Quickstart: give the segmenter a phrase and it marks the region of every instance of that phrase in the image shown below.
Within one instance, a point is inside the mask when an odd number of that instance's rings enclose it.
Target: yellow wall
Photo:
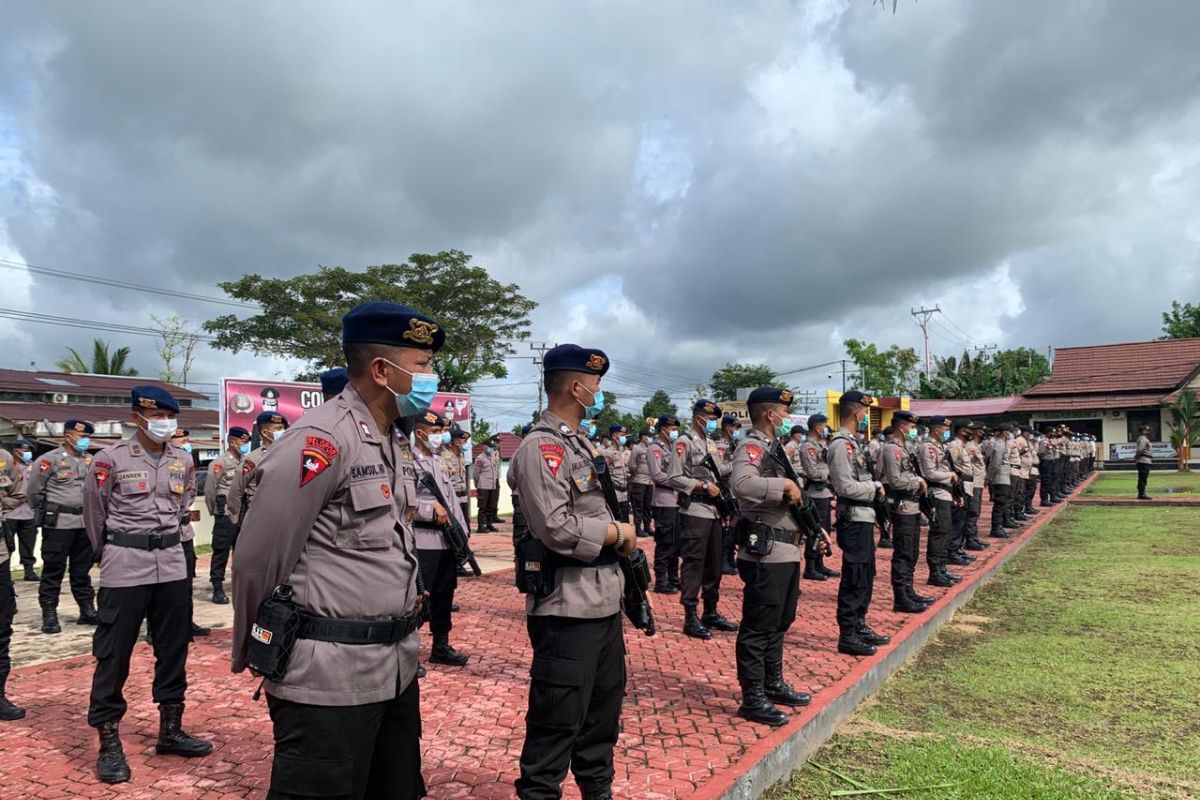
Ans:
[[[899,399],[900,409],[884,408],[878,408],[878,397],[872,409],[872,422],[869,426],[868,434],[873,435],[879,431],[891,425],[892,417],[895,410],[910,410],[910,398],[902,395]],[[835,430],[840,427],[840,417],[838,413],[838,401],[843,393],[839,391],[826,391],[826,415],[829,420],[830,427]],[[878,425],[873,421],[878,414]]]

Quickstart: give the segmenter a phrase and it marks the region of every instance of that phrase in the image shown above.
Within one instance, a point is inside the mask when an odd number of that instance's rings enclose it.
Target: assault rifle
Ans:
[[[482,571],[468,542],[468,535],[451,511],[451,507],[447,502],[433,475],[428,472],[422,472],[420,479],[423,486],[428,489],[447,514],[448,520],[446,524],[438,525],[444,535],[451,550],[455,555],[457,561],[465,561],[470,567],[475,576],[482,576]]]
[[[636,548],[626,557],[618,557],[618,563],[624,575],[625,583],[623,607],[628,618],[635,628],[643,631],[648,636],[654,636],[656,632],[655,623],[648,596],[651,579],[651,573],[645,554],[640,548]],[[614,483],[606,461],[603,455],[596,455],[593,459],[593,468],[600,482],[606,504],[615,519],[620,517],[620,510]]]
[[[936,506],[935,498],[932,491],[928,486],[928,482],[926,480],[926,492],[918,494],[918,501],[920,512],[926,517],[932,530],[938,526],[938,517]],[[917,453],[910,453],[909,455],[915,472],[923,479],[925,479],[920,466],[920,461]]]
[[[819,512],[811,498],[805,498],[802,504],[789,504],[788,510],[800,530],[817,539],[819,552],[825,555],[832,555],[832,545],[828,535],[821,525]],[[793,481],[797,487],[801,486],[799,477],[785,452],[778,438],[768,447],[768,454],[776,463],[786,478]]]
[[[734,520],[739,516],[738,505],[727,479],[721,476],[719,469],[711,454],[707,454],[701,463],[713,474],[721,494],[712,501],[720,517],[724,521]]]

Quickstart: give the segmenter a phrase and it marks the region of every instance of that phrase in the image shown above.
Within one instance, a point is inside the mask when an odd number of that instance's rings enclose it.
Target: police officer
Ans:
[[[26,474],[23,463],[6,450],[0,447],[0,520],[4,525],[4,535],[0,537],[0,721],[11,721],[23,718],[26,711],[11,702],[6,695],[7,678],[11,670],[10,645],[12,633],[12,624],[16,610],[16,595],[12,580],[10,560],[15,544],[15,529],[9,525],[7,515],[16,508],[26,507]]]
[[[322,372],[319,378],[324,402],[328,402],[338,395],[343,391],[349,380],[347,370],[343,367],[337,367]]]
[[[237,523],[236,518],[228,503],[229,492],[234,479],[240,472],[242,459],[251,452],[250,432],[240,426],[233,426],[227,431],[225,452],[209,463],[204,491],[206,508],[213,520],[212,543],[213,550],[210,568],[210,581],[215,573],[219,585],[214,587],[214,602],[227,603],[228,599],[223,590],[226,564],[237,537]],[[221,588],[219,595],[215,590]]]
[[[657,435],[647,450],[648,467],[653,486],[652,505],[655,546],[654,552],[655,592],[668,594],[680,592],[678,523],[678,494],[670,483],[670,458],[679,435],[679,419],[673,415],[663,415],[656,422]]]
[[[962,577],[949,572],[946,565],[950,563],[950,543],[953,537],[954,512],[953,485],[960,480],[960,476],[950,468],[944,445],[949,439],[952,421],[946,418],[935,418],[927,421],[930,440],[921,444],[918,453],[920,472],[933,496],[936,520],[932,520],[926,551],[926,559],[929,573],[928,584],[943,587],[955,585]]]
[[[219,561],[215,554],[210,566],[210,580],[213,586],[212,603],[226,605],[229,601],[223,587],[228,553],[236,548],[240,524],[244,520],[257,490],[256,468],[277,440],[281,440],[290,425],[289,420],[276,410],[260,412],[254,425],[260,436],[260,446],[242,456],[239,469],[234,471],[226,497],[227,514],[236,524],[223,557]]]
[[[650,477],[648,458],[648,449],[653,432],[647,429],[641,429],[638,434],[637,441],[630,447],[628,463],[631,474],[629,488],[630,499],[634,522],[635,533],[638,537],[651,535],[652,527],[652,511],[651,500],[653,492],[653,483]]]
[[[891,562],[891,581],[894,601],[893,610],[899,613],[922,613],[935,598],[917,594],[913,584],[920,550],[919,497],[929,490],[926,481],[917,473],[912,458],[901,443],[916,440],[916,427],[921,419],[908,410],[897,410],[892,415],[892,437],[881,446],[879,455],[889,508],[894,544]]]
[[[472,468],[477,498],[477,532],[481,533],[497,531],[494,524],[498,506],[498,489],[499,459],[496,453],[495,439],[488,439],[482,453],[475,457]]]
[[[597,453],[577,431],[581,420],[594,418],[604,406],[600,383],[610,364],[603,351],[565,343],[546,352],[542,360],[548,407],[518,449],[510,464],[530,533],[545,546],[556,566],[553,590],[543,597],[527,596],[527,622],[533,653],[526,731],[516,789],[521,800],[544,800],[561,797],[561,785],[570,767],[584,800],[612,800],[613,748],[617,740],[625,682],[624,642],[620,613],[624,580],[617,560],[637,547],[632,529],[611,517],[593,461]]]
[[[449,444],[443,447],[439,454],[439,459],[450,477],[455,499],[461,513],[465,532],[470,535],[469,488],[466,465],[463,456],[463,449],[469,439],[469,434],[457,425],[450,423],[447,417],[447,427],[445,431],[449,437]],[[458,558],[456,565],[456,573],[458,577],[470,577],[474,574],[466,565],[465,556]],[[514,502],[514,518],[517,513]]]
[[[1007,422],[1002,422],[997,427],[992,444],[987,450],[987,480],[992,490],[992,507],[990,536],[997,538],[1010,538],[1010,534],[1005,529],[1010,521],[1008,517],[1011,491],[1011,469],[1009,463],[1007,445],[1012,426]]]
[[[968,422],[962,434],[963,440],[963,453],[970,471],[970,480],[972,489],[967,508],[965,527],[965,540],[964,551],[981,551],[987,549],[988,544],[980,540],[978,527],[982,509],[982,501],[986,479],[986,462],[980,445],[984,434],[982,425],[972,422]]]
[[[281,585],[289,586],[302,622],[285,676],[264,683],[274,730],[275,752],[268,798],[420,798],[426,793],[420,770],[420,716],[417,674],[418,558],[410,516],[418,506],[414,458],[406,436],[397,433],[396,420],[427,411],[438,386],[430,364],[446,338],[441,325],[406,306],[374,300],[360,305],[344,315],[342,339],[351,381],[338,397],[307,412],[254,470],[258,488],[240,533],[234,587],[233,671],[245,670],[258,607]]]
[[[87,535],[100,558],[99,622],[94,638],[93,654],[96,658],[87,722],[99,731],[100,745],[96,768],[99,779],[107,784],[128,781],[130,776],[117,729],[128,707],[122,692],[129,672],[131,655],[143,620],[147,621],[155,657],[152,697],[161,710],[156,752],[191,757],[204,756],[212,750],[211,743],[188,736],[181,727],[186,687],[186,663],[191,635],[190,583],[181,538],[181,518],[196,496],[195,466],[189,454],[169,443],[177,428],[178,402],[159,386],[140,386],[133,388],[131,422],[138,430],[133,438],[104,448],[93,460],[82,492]]]
[[[722,616],[718,610],[721,571],[720,567],[722,525],[713,501],[721,495],[719,479],[728,475],[729,467],[717,463],[718,475],[703,463],[706,457],[716,458],[716,447],[709,437],[716,433],[721,408],[711,399],[701,399],[694,404],[691,431],[681,431],[672,451],[669,469],[669,483],[680,495],[680,519],[678,533],[682,566],[681,602],[685,613],[683,632],[691,638],[710,639],[712,630],[734,632],[738,626]],[[704,601],[703,618],[696,612],[701,593]]]
[[[450,437],[444,418],[431,409],[410,419],[414,445],[414,463],[418,476],[416,487],[417,500],[413,522],[418,559],[429,600],[430,628],[433,640],[430,656],[431,663],[460,667],[467,663],[469,657],[457,651],[450,643],[451,609],[457,584],[457,564],[442,529],[453,517],[466,533],[468,526],[459,507],[445,508],[436,499],[435,494],[420,481],[420,475],[431,474],[447,501],[454,496],[452,480],[440,457]]]
[[[823,530],[829,531],[833,530],[831,513],[833,493],[829,485],[829,470],[826,458],[825,432],[828,426],[827,416],[822,413],[815,413],[808,418],[807,438],[796,450],[800,466],[798,472],[805,480],[804,495],[816,505]],[[841,573],[828,567],[824,564],[822,551],[815,536],[806,536],[804,555],[805,566],[802,578],[823,581],[831,577],[839,577]]]
[[[743,437],[742,424],[735,415],[727,413],[721,419],[721,429],[716,442],[719,462],[728,466],[732,471],[732,464],[737,446]],[[722,575],[737,575],[736,556],[736,547],[734,541],[734,519],[724,519],[722,523]]]
[[[24,570],[23,580],[29,582],[41,582],[36,570],[35,550],[37,535],[37,527],[34,521],[34,510],[27,502],[23,502],[5,512],[4,524],[10,533],[10,537],[15,540],[20,562]],[[12,456],[17,467],[22,471],[27,487],[30,480],[32,466],[34,445],[32,441],[22,438],[14,441]]]
[[[180,517],[181,544],[184,552],[188,581],[189,616],[191,620],[190,624],[192,636],[208,636],[211,632],[209,628],[198,625],[194,620],[194,604],[192,596],[192,589],[196,572],[196,556],[194,544],[195,533],[192,521],[190,508],[185,508]],[[190,441],[190,432],[186,429],[177,429],[175,434],[170,438],[170,444],[186,452],[194,462],[193,447]]]
[[[629,496],[629,471],[626,459],[627,452],[624,448],[627,442],[628,431],[623,425],[618,424],[610,426],[599,448],[606,461],[616,492],[620,513],[617,521],[630,523],[631,509]]]
[[[1148,500],[1152,499],[1147,493],[1147,483],[1153,461],[1151,443],[1149,437],[1151,430],[1149,426],[1142,426],[1139,431],[1135,452],[1135,462],[1138,476],[1137,481],[1137,500]]]
[[[57,611],[64,573],[68,573],[71,592],[80,609],[77,625],[96,625],[98,621],[94,604],[95,595],[89,573],[93,560],[93,551],[84,528],[83,503],[85,479],[93,458],[88,451],[94,427],[90,421],[73,419],[65,422],[63,444],[40,457],[32,464],[27,500],[41,517],[43,571],[38,593],[42,614],[42,633],[53,634],[61,632]]]
[[[837,541],[843,552],[842,574],[837,599],[837,620],[839,628],[838,652],[851,655],[873,655],[878,645],[890,643],[890,637],[879,634],[867,625],[866,618],[872,595],[875,566],[874,528],[875,524],[874,499],[883,492],[882,483],[872,479],[865,462],[862,444],[855,438],[855,431],[865,429],[872,397],[860,391],[848,391],[839,398],[839,430],[830,439],[827,456],[830,472],[829,478],[838,502]]]
[[[785,634],[795,619],[800,590],[800,546],[804,536],[788,507],[802,502],[801,486],[791,480],[768,454],[794,399],[791,390],[762,386],[749,393],[747,406],[753,428],[737,448],[733,461],[731,487],[742,514],[738,569],[744,585],[742,620],[735,647],[738,678],[743,697],[737,716],[773,726],[783,725],[791,718],[774,704],[798,707],[809,705],[812,695],[795,691],[783,677],[783,647]]]

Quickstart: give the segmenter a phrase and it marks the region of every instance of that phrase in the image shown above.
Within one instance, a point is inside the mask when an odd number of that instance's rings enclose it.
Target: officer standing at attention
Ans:
[[[10,536],[16,543],[17,550],[10,549],[10,553],[19,552],[19,559],[24,571],[23,580],[29,582],[41,582],[35,568],[35,548],[37,536],[37,527],[34,521],[34,510],[24,498],[16,507],[5,511],[4,525]],[[33,442],[26,439],[18,439],[14,441],[12,456],[16,465],[22,471],[27,487],[31,478],[33,447]]]
[[[635,532],[638,537],[650,535],[651,531],[653,482],[651,481],[648,460],[648,447],[653,433],[646,429],[639,431],[637,441],[630,447],[628,464],[631,475],[629,489]]]
[[[99,731],[100,745],[96,768],[99,779],[108,784],[131,779],[117,729],[128,707],[122,692],[129,673],[131,655],[143,621],[147,622],[155,657],[152,697],[161,711],[156,753],[193,757],[204,756],[212,750],[211,743],[190,737],[181,728],[186,688],[186,664],[191,636],[190,583],[181,538],[181,517],[196,497],[195,467],[189,453],[169,443],[177,428],[178,402],[165,390],[156,386],[140,386],[133,388],[131,423],[138,428],[134,437],[103,449],[93,460],[84,487],[84,518],[87,534],[100,559],[99,623],[94,637],[93,654],[96,659],[87,722]]]
[[[617,560],[637,547],[632,530],[611,517],[593,460],[598,455],[578,431],[581,420],[592,419],[604,408],[600,382],[610,363],[601,350],[564,344],[547,351],[542,360],[548,407],[517,450],[510,465],[530,533],[545,546],[555,566],[555,585],[548,595],[538,598],[527,594],[527,622],[533,653],[526,731],[516,789],[520,800],[558,799],[569,766],[585,800],[612,800],[613,748],[618,738],[625,685],[625,648],[620,614],[624,581]]]
[[[672,451],[669,469],[669,483],[680,495],[680,520],[678,534],[682,567],[681,603],[685,613],[684,634],[693,638],[710,639],[712,630],[734,632],[738,626],[725,618],[718,611],[721,565],[722,526],[714,501],[721,493],[718,477],[703,462],[707,455],[716,460],[716,447],[709,437],[716,433],[721,410],[713,400],[701,399],[693,407],[693,425],[690,431],[680,433]],[[696,612],[701,593],[704,604],[703,618]],[[722,475],[729,475],[730,467],[717,463]]]
[[[95,595],[89,573],[93,560],[93,550],[84,527],[83,509],[84,485],[92,457],[88,452],[93,424],[84,420],[68,420],[64,426],[63,444],[33,462],[27,494],[29,503],[41,517],[43,571],[38,593],[42,614],[42,633],[53,634],[61,632],[57,611],[64,573],[68,572],[71,592],[80,609],[78,625],[96,625],[98,621],[94,604]]]
[[[24,467],[7,451],[0,447],[0,522],[4,522],[4,535],[0,537],[0,721],[12,721],[25,717],[25,710],[12,703],[6,696],[6,682],[11,669],[10,648],[12,625],[16,610],[16,595],[12,580],[10,560],[14,545],[14,529],[8,525],[7,514],[13,509],[27,506],[25,495],[26,484]]]
[[[670,483],[669,469],[671,454],[679,435],[679,419],[672,415],[663,415],[656,423],[657,435],[648,448],[647,454],[650,476],[653,483],[652,507],[655,530],[654,568],[656,593],[673,594],[680,591],[679,560],[680,545],[678,535],[678,494]]]
[[[742,702],[737,713],[742,718],[778,727],[791,719],[774,704],[800,708],[811,703],[811,695],[795,691],[783,678],[783,638],[795,619],[799,595],[801,546],[804,536],[788,508],[804,499],[800,486],[786,476],[768,452],[788,415],[793,396],[790,390],[773,387],[759,387],[749,394],[747,406],[753,428],[736,450],[732,468],[732,491],[741,509],[743,534],[737,566],[744,585],[742,623],[738,632],[735,651]]]
[[[285,676],[264,682],[276,741],[268,800],[317,797],[413,799],[426,794],[421,772],[419,691],[417,682],[418,560],[410,516],[417,508],[416,472],[407,436],[396,431],[397,420],[426,412],[438,388],[430,363],[446,337],[439,323],[398,303],[375,301],[361,304],[344,315],[342,339],[351,382],[338,397],[307,412],[255,469],[259,489],[240,533],[234,587],[233,671],[244,671],[260,604],[286,585],[302,621]]]
[[[243,456],[239,470],[235,471],[230,482],[226,505],[229,516],[238,523],[228,549],[232,551],[236,546],[241,523],[245,518],[257,489],[256,468],[276,441],[281,439],[289,426],[289,421],[277,411],[262,411],[256,419],[255,425],[260,437],[261,445]],[[215,555],[210,567],[210,577],[213,587],[212,603],[228,604],[228,598],[223,589],[223,584],[228,554],[218,562]]]
[[[839,630],[838,652],[851,655],[874,655],[877,646],[890,643],[890,637],[879,634],[867,625],[866,618],[872,595],[875,572],[874,499],[883,492],[883,484],[872,479],[864,459],[863,446],[855,439],[855,431],[865,429],[872,398],[860,391],[848,391],[839,398],[839,430],[831,437],[827,455],[830,471],[830,481],[838,501],[837,542],[843,553],[842,574],[838,592],[836,613]]]
[[[211,633],[210,629],[199,625],[194,620],[194,604],[192,596],[193,585],[196,574],[196,556],[194,544],[195,532],[192,524],[191,511],[189,506],[183,510],[180,516],[181,543],[183,548],[187,570],[189,607],[189,616],[192,636],[206,636]],[[186,452],[193,461],[194,466],[193,447],[190,442],[190,432],[186,429],[177,429],[175,434],[170,438],[170,444]]]
[[[213,520],[212,543],[212,557],[210,567],[210,580],[214,574],[220,576],[214,586],[214,601],[223,604],[228,602],[223,587],[226,566],[237,537],[237,519],[229,506],[229,494],[234,478],[239,474],[242,460],[250,451],[250,432],[239,426],[232,426],[227,433],[225,451],[208,465],[204,494],[206,507]]]
[[[494,440],[488,440],[482,453],[475,457],[472,468],[477,497],[477,533],[493,532],[497,530],[494,526],[496,511],[498,507],[498,484],[499,466],[494,444]]]
[[[734,415],[726,413],[721,420],[721,431],[716,441],[719,457],[718,462],[727,465],[731,472],[737,446],[743,437],[741,421]],[[736,519],[722,520],[723,529],[722,536],[722,575],[737,575],[737,559],[733,531]]]
[[[461,508],[445,508],[436,499],[433,493],[420,482],[421,474],[431,474],[447,501],[454,495],[452,481],[439,456],[450,435],[444,431],[445,419],[432,410],[428,410],[410,419],[414,444],[414,464],[417,471],[415,515],[413,521],[418,560],[429,597],[430,627],[433,640],[430,656],[431,663],[460,667],[467,663],[468,657],[451,646],[449,638],[452,626],[451,608],[457,583],[457,565],[441,527],[449,522],[452,514],[465,533],[468,529],[467,521],[461,517]]]
[[[1137,482],[1137,500],[1148,500],[1152,499],[1147,493],[1147,484],[1151,466],[1153,461],[1151,444],[1149,437],[1151,430],[1148,426],[1142,426],[1136,443],[1135,460],[1138,477]]]
[[[342,392],[349,381],[347,370],[343,367],[337,367],[322,372],[319,378],[324,402],[328,402],[334,398]]]
[[[609,427],[607,435],[602,441],[600,450],[605,459],[614,484],[620,511],[618,521],[628,524],[630,522],[631,510],[629,499],[629,471],[624,448],[627,441],[627,428],[618,424]]]
[[[950,562],[950,543],[953,537],[953,484],[961,479],[951,468],[943,444],[948,441],[952,422],[945,418],[936,418],[928,421],[930,440],[921,444],[918,453],[920,472],[932,493],[936,515],[936,525],[932,520],[926,551],[926,560],[928,568],[928,584],[940,587],[952,586],[961,581],[961,577],[948,571],[947,566]]]
[[[824,437],[828,422],[826,414],[816,413],[809,417],[807,439],[797,449],[800,467],[797,471],[805,480],[804,492],[807,499],[811,499],[817,508],[822,527],[827,532],[833,530],[831,509],[833,494],[829,484],[829,469],[826,460],[826,446]],[[823,561],[823,556],[815,536],[807,536],[804,549],[805,566],[802,578],[823,581],[831,577],[839,577],[841,573],[826,566]]]
[[[912,458],[901,443],[916,440],[916,427],[921,419],[908,410],[897,410],[892,415],[892,436],[880,449],[882,480],[886,487],[894,544],[891,562],[891,580],[894,601],[893,610],[899,613],[922,613],[935,598],[916,594],[913,581],[920,550],[919,497],[929,490],[927,483],[916,471]]]
[[[1004,422],[998,425],[991,445],[987,450],[987,480],[992,489],[992,507],[990,536],[997,538],[1010,538],[1010,534],[1005,529],[1009,522],[1008,518],[1011,487],[1011,473],[1009,464],[1007,444],[1011,428],[1010,423]]]
[[[450,425],[450,446],[444,449],[442,457],[443,462],[450,474],[457,502],[460,508],[464,522],[464,530],[469,533],[470,529],[469,520],[469,492],[466,467],[462,452],[470,437],[468,433],[457,425]]]
[[[972,489],[966,517],[966,540],[964,550],[981,551],[990,546],[980,540],[978,526],[982,508],[982,500],[986,478],[986,464],[981,448],[983,433],[982,426],[970,421],[962,432],[964,439],[963,453],[970,468]]]

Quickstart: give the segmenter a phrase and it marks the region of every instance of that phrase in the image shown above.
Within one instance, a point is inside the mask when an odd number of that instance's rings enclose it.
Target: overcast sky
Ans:
[[[1171,299],[1197,301],[1200,180],[1200,2],[902,0],[895,15],[864,0],[782,3],[356,2],[8,3],[0,30],[0,259],[213,296],[216,282],[252,272],[289,277],[325,264],[354,268],[448,248],[464,249],[501,280],[518,282],[535,301],[534,339],[600,345],[615,359],[609,387],[631,408],[656,384],[680,393],[727,361],[766,361],[780,371],[842,357],[845,337],[921,347],[910,308],[937,305],[931,350],[946,356],[971,345],[1054,347],[1154,338]],[[151,312],[202,321],[229,308],[0,268],[0,308],[147,327]],[[135,363],[147,374],[157,369],[150,339],[0,319],[0,366],[49,368],[70,345],[86,347],[94,334],[135,346]],[[515,361],[511,380],[479,388],[483,417],[523,420],[534,395],[530,361]],[[191,377],[213,383],[222,375],[289,374],[288,363],[206,351]],[[824,369],[794,375],[799,388],[835,386]]]

